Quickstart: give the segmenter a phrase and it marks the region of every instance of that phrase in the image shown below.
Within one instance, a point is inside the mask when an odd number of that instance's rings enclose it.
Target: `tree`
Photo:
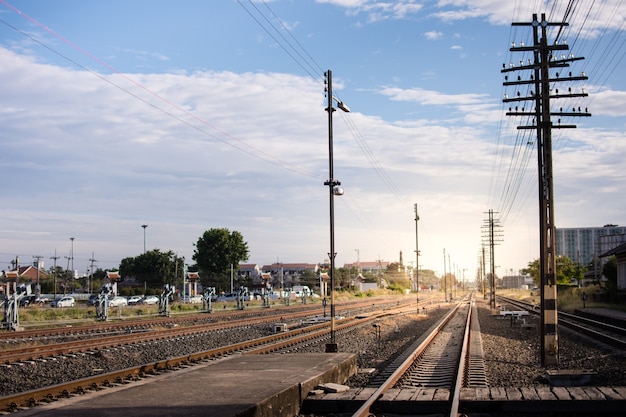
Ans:
[[[393,263],[389,264],[386,269],[386,273],[385,274],[388,284],[393,284],[405,288],[411,288],[410,278],[405,272],[404,266],[399,263]]]
[[[195,245],[193,259],[196,263],[201,274],[202,284],[214,286],[221,290],[228,288],[231,265],[237,271],[240,262],[248,261],[249,253],[247,242],[244,241],[242,234],[237,231],[230,232],[227,228],[213,228],[204,232]]]
[[[300,275],[300,283],[303,285],[307,285],[311,289],[312,289],[317,286],[319,286],[319,281],[318,277],[313,271],[309,270],[304,270]]]
[[[122,259],[119,269],[120,274],[123,278],[132,277],[138,282],[142,282],[151,287],[160,287],[164,284],[175,284],[182,281],[184,270],[184,258],[178,258],[173,251],[162,252],[158,249],[154,249],[136,257],[129,257]]]
[[[581,268],[579,264],[574,262],[568,256],[558,256],[556,260],[556,279],[558,284],[569,284],[574,279],[581,280],[584,274],[584,268]],[[531,276],[536,286],[540,286],[540,258],[528,263],[528,268],[523,269],[522,272]]]
[[[614,300],[617,293],[617,267],[616,256],[613,254],[603,266],[602,273],[607,280],[606,284],[606,288],[610,298]]]

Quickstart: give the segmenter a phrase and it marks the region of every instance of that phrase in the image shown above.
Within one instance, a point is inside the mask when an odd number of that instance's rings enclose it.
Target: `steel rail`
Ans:
[[[188,314],[182,313],[174,313],[169,317],[156,317],[152,316],[139,319],[134,317],[122,318],[110,318],[111,321],[85,324],[86,319],[58,322],[47,322],[47,325],[57,327],[46,327],[16,331],[0,331],[0,341],[7,343],[16,340],[27,340],[31,343],[33,339],[42,338],[64,337],[96,333],[95,336],[101,335],[101,332],[112,331],[121,331],[138,326],[142,327],[151,326],[158,327],[180,325],[194,326],[199,322],[211,322],[245,318],[246,317],[256,317],[260,314],[277,317],[287,314],[309,314],[322,313],[323,309],[321,305],[313,304],[305,305],[300,304],[291,306],[281,306],[271,309],[263,309],[229,310],[214,309],[213,313],[201,312]],[[338,303],[337,307],[343,311],[358,308],[364,308],[372,305],[371,301],[359,301],[355,302]],[[389,300],[378,300],[383,305],[396,303]]]
[[[222,321],[199,324],[183,328],[177,327],[157,330],[143,331],[136,333],[129,329],[128,333],[109,336],[105,333],[98,335],[94,334],[91,338],[74,341],[42,345],[33,345],[26,347],[5,350],[0,353],[0,363],[8,364],[23,361],[30,361],[47,357],[86,352],[91,350],[100,349],[164,339],[179,336],[186,336],[204,333],[208,331],[221,330],[274,322],[278,319],[277,315],[264,316],[251,318],[244,318],[226,322]],[[310,317],[312,312],[308,310],[294,312],[289,316],[290,320]],[[369,303],[358,303],[359,307],[369,307]],[[283,320],[283,313],[279,319]]]
[[[469,307],[464,334],[458,369],[452,389],[452,398],[450,402],[450,408],[449,417],[456,417],[459,415],[460,393],[465,381],[466,367],[470,337],[470,333],[473,310],[472,306],[473,302],[473,293],[468,302]]]
[[[81,394],[91,390],[95,390],[115,384],[122,384],[135,380],[148,374],[152,374],[233,354],[242,351],[247,354],[259,354],[274,350],[270,347],[257,348],[262,345],[278,343],[285,346],[287,342],[283,339],[290,339],[292,344],[315,338],[322,337],[329,334],[329,322],[324,322],[319,324],[301,328],[209,350],[124,369],[38,389],[14,394],[0,398],[0,410],[12,412],[25,407],[32,407],[41,402],[49,402],[75,394]],[[358,326],[386,315],[395,314],[402,314],[412,307],[403,306],[358,318],[347,318],[340,320],[339,329]]]
[[[596,340],[619,349],[626,350],[626,341],[622,338],[625,334],[626,330],[620,327],[564,312],[559,311],[558,314],[559,319],[558,324],[572,330],[577,333],[590,337]],[[500,296],[498,297],[508,303],[524,309],[536,315],[538,314],[533,305],[523,301],[511,299]],[[621,337],[616,337],[610,334],[604,333],[601,331],[610,332]],[[586,326],[596,327],[597,329],[591,328]],[[579,324],[584,323],[585,325]]]
[[[95,339],[75,341],[13,349],[5,351],[0,354],[0,362],[7,364],[23,361],[29,361],[54,356],[81,353],[94,350],[134,344],[177,337],[183,337],[210,331],[230,329],[253,325],[262,324],[275,321],[275,317],[260,317],[252,320],[248,319],[241,319],[236,321],[211,323],[190,327],[165,329],[111,336],[105,336]]]
[[[400,365],[380,387],[375,390],[372,394],[351,417],[367,417],[371,414],[370,410],[377,400],[383,396],[383,394],[393,387],[409,369],[413,363],[417,360],[427,347],[442,329],[451,319],[456,313],[460,307],[461,303],[457,303],[455,307],[451,309],[448,313],[425,339],[419,345]]]

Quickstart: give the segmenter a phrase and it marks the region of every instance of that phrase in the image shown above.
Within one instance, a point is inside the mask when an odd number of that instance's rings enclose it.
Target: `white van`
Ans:
[[[296,297],[309,296],[313,293],[312,292],[308,286],[293,286],[292,288],[292,292],[295,293]]]

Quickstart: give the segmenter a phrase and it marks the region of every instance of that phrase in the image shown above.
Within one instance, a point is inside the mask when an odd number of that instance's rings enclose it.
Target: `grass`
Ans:
[[[81,303],[74,307],[64,308],[53,308],[49,306],[32,306],[19,309],[19,320],[21,325],[26,326],[32,326],[58,324],[64,324],[68,321],[74,322],[81,321],[95,321],[95,307],[85,305]],[[133,306],[115,307],[109,307],[108,314],[108,320],[142,317],[143,316],[158,315],[158,305],[131,305]],[[176,302],[170,304],[170,312],[173,314],[186,314],[200,313],[202,310],[202,304],[185,304]],[[236,308],[236,302],[214,302],[211,307],[213,311],[232,310]],[[246,308],[253,308],[262,306],[263,301],[245,301]],[[284,304],[275,299],[272,303],[272,307],[278,307]],[[315,299],[314,301],[306,300],[310,304],[321,303],[321,299]],[[302,300],[291,300],[291,305],[299,304]]]
[[[33,327],[55,325],[67,325],[70,321],[73,325],[82,322],[95,322],[95,307],[80,303],[74,307],[66,308],[53,308],[49,306],[32,306],[19,309],[19,315],[20,325]],[[110,307],[108,313],[108,321],[153,316],[158,316],[158,305],[133,305],[122,307]],[[396,291],[382,290],[370,290],[364,293],[354,293],[346,291],[337,291],[334,296],[336,301],[354,298],[383,296],[388,295],[399,295]],[[170,313],[175,314],[186,314],[201,313],[203,304],[186,304],[175,302],[170,305]],[[213,312],[235,310],[236,302],[213,302],[211,306]],[[263,304],[263,300],[245,301],[246,308],[260,308]],[[321,305],[323,298],[306,299],[308,305]],[[281,300],[271,300],[271,306],[276,308],[285,305]],[[290,305],[298,305],[302,302],[300,298],[290,300]]]

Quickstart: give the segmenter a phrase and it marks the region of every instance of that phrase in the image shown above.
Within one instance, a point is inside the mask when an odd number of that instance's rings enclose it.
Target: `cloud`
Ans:
[[[152,59],[154,58],[161,61],[168,61],[169,57],[166,56],[157,52],[145,51],[133,49],[125,48],[120,48],[119,50],[126,53],[133,55],[137,58],[142,59]]]
[[[424,37],[429,40],[436,40],[440,39],[444,36],[442,32],[436,31],[430,31],[424,33]]]
[[[416,3],[412,0],[404,0],[392,2],[384,2],[365,0],[317,0],[318,3],[324,3],[346,8],[350,15],[356,15],[365,14],[367,17],[367,21],[371,23],[391,19],[398,20],[407,18],[413,16],[423,9],[424,5]]]
[[[328,175],[327,117],[318,84],[308,78],[276,73],[198,71],[191,73],[97,75],[35,62],[32,58],[0,48],[0,76],[7,82],[0,101],[3,164],[0,173],[5,180],[3,205],[0,209],[0,229],[16,231],[0,237],[0,244],[19,254],[66,252],[70,235],[75,237],[76,264],[82,266],[94,251],[100,267],[115,267],[123,257],[137,255],[143,248],[141,224],[147,224],[147,247],[174,251],[191,260],[193,244],[203,231],[215,226],[240,230],[251,246],[252,262],[268,262],[286,252],[291,261],[322,261],[327,251],[327,195],[323,183]],[[363,245],[363,257],[394,259],[401,248],[411,248],[411,239],[405,236],[404,222],[395,213],[412,207],[413,197],[396,194],[364,154],[342,117],[349,117],[365,135],[363,139],[394,186],[401,190],[413,189],[416,176],[421,178],[419,187],[425,217],[452,226],[457,222],[446,219],[437,207],[443,200],[441,189],[473,204],[459,208],[453,218],[462,218],[482,203],[474,198],[483,184],[482,164],[475,163],[487,149],[482,130],[423,120],[389,123],[377,117],[355,112],[335,117],[335,171],[348,193],[337,206],[338,247],[342,254],[337,262],[350,261],[354,243],[377,236],[376,246],[395,248],[388,254],[372,253]],[[424,104],[447,105],[479,104],[481,95],[446,95],[435,91],[386,89],[380,93],[392,100],[409,100]],[[437,231],[424,229],[438,246]],[[471,228],[471,221],[464,221],[460,228]],[[26,198],[38,204],[24,206]],[[466,178],[457,190],[458,177]]]
[[[604,115],[612,117],[621,117],[626,116],[626,91],[617,91],[606,89],[597,89],[598,91],[593,86],[588,88],[588,91],[592,100],[589,105],[591,114],[600,115]]]
[[[459,106],[471,104],[483,104],[489,97],[485,94],[477,94],[473,93],[467,94],[445,94],[440,92],[428,90],[420,88],[404,89],[389,87],[380,90],[380,94],[387,96],[392,100],[403,101],[410,101],[425,105],[454,105]]]

